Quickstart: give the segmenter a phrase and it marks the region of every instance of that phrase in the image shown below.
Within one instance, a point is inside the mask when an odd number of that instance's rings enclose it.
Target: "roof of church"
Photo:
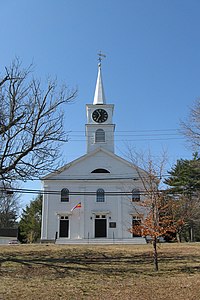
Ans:
[[[95,105],[102,104],[106,104],[105,94],[104,91],[102,78],[101,69],[101,63],[99,63],[98,66],[98,73],[96,85],[94,97],[93,104]]]

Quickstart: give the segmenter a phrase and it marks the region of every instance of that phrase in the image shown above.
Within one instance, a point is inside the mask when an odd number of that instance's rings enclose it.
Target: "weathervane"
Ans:
[[[107,55],[103,54],[100,50],[98,54],[99,57],[98,58],[99,64],[97,65],[101,66],[101,63],[102,59],[106,58],[106,56]]]

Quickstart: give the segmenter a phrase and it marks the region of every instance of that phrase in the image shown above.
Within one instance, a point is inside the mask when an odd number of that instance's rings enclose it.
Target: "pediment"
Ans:
[[[99,148],[85,155],[78,158],[62,167],[55,172],[49,174],[41,180],[72,180],[89,179],[102,177],[102,176],[108,179],[114,176],[120,178],[128,178],[137,177],[138,173],[138,169],[135,165],[111,152],[99,147]],[[93,171],[100,169],[107,171],[104,172]],[[140,169],[141,173],[145,171]]]

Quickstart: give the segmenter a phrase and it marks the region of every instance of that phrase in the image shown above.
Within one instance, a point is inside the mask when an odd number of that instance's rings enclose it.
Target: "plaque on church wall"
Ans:
[[[109,225],[110,228],[116,228],[116,222],[110,222]]]

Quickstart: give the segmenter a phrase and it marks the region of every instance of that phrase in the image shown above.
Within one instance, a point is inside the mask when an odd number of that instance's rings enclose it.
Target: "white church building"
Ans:
[[[130,229],[140,221],[140,217],[144,214],[142,207],[139,203],[142,199],[141,191],[143,189],[141,181],[138,175],[138,169],[131,163],[115,154],[114,136],[115,132],[115,125],[113,122],[114,104],[107,104],[105,98],[101,70],[101,63],[98,64],[98,73],[94,97],[93,104],[86,104],[86,114],[87,122],[85,126],[85,130],[87,147],[87,153],[62,167],[55,172],[49,174],[43,178],[43,183],[44,189],[42,219],[41,242],[54,242],[62,244],[77,243],[145,243],[145,239],[137,234],[134,234]]]

